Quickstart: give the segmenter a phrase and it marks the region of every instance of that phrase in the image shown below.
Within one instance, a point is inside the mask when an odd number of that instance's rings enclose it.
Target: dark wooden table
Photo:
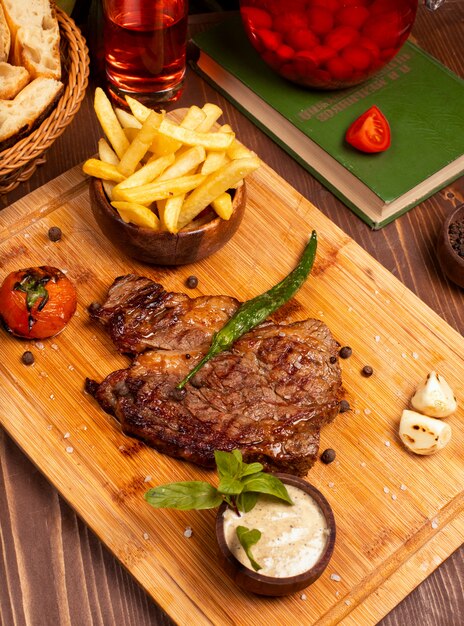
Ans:
[[[7,626],[39,625],[82,626],[94,625],[143,626],[172,623],[76,515],[9,437],[0,431],[0,539],[2,547],[0,562],[0,624]],[[209,101],[219,104],[242,142],[255,151],[302,194],[309,199],[459,332],[464,332],[464,291],[447,281],[438,266],[434,251],[438,231],[446,215],[464,199],[464,176],[382,230],[375,233],[230,104],[196,75],[189,70],[185,92],[178,105],[182,106]],[[464,603],[462,584],[464,577],[463,549],[457,551],[388,615],[381,622],[382,626],[456,626],[463,623]],[[48,152],[47,161],[28,181],[9,194],[0,198],[0,208],[4,207],[94,154],[100,131],[91,106],[95,81],[93,77],[86,98],[76,118]],[[412,35],[416,42],[459,75],[464,76],[464,0],[448,0],[438,12],[430,14],[421,5]],[[191,29],[198,29],[218,17],[209,15],[191,17]],[[190,624],[186,614],[184,624]]]

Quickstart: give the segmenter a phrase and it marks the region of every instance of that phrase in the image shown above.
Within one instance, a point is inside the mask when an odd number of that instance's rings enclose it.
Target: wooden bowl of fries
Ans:
[[[181,265],[193,263],[213,254],[226,244],[238,229],[244,214],[246,203],[246,186],[244,182],[231,192],[232,196],[233,212],[228,220],[221,219],[210,206],[183,229],[176,233],[140,226],[124,221],[108,199],[101,179],[91,178],[89,190],[92,211],[101,230],[112,243],[130,257],[143,262],[156,265],[169,266]]]

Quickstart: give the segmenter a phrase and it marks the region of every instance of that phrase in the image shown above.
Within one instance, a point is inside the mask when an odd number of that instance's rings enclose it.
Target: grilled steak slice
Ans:
[[[150,348],[187,350],[209,345],[213,334],[225,324],[239,306],[239,302],[234,298],[226,296],[208,296],[193,298],[181,293],[166,292],[162,286],[147,278],[134,275],[126,275],[116,279],[110,288],[106,302],[100,307],[89,309],[90,316],[103,324],[119,352],[136,355]]]
[[[269,469],[304,475],[315,461],[318,450],[320,428],[337,415],[342,394],[341,377],[337,356],[338,345],[325,324],[318,320],[311,319],[287,325],[270,323],[259,326],[236,341],[231,350],[222,353],[207,363],[181,392],[175,388],[177,384],[204,354],[203,342],[196,351],[189,347],[188,355],[182,350],[150,350],[138,356],[130,368],[114,372],[92,391],[103,409],[117,417],[125,433],[142,439],[161,452],[205,466],[214,466],[214,449],[227,450],[240,449],[246,461],[260,461]],[[170,337],[180,333],[168,324]],[[177,323],[183,326],[185,318],[180,317]],[[158,332],[156,325],[152,330],[155,337]]]

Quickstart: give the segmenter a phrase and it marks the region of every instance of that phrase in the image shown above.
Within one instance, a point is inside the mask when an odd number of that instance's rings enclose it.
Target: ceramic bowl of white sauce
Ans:
[[[221,505],[216,520],[216,533],[221,561],[225,569],[237,585],[248,591],[261,595],[276,596],[287,595],[302,590],[317,580],[328,565],[334,548],[336,533],[336,525],[331,507],[320,491],[303,479],[289,474],[275,474],[285,485],[293,504],[289,504],[272,496],[260,495],[257,503],[251,511],[239,515],[226,504]],[[237,536],[236,530],[237,526],[261,530],[261,539],[251,547],[254,560],[262,567],[258,571],[254,570]]]

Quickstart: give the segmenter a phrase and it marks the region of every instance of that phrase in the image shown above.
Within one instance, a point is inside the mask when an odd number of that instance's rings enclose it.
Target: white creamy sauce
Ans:
[[[294,504],[290,505],[271,497],[261,495],[252,510],[239,516],[229,508],[224,512],[224,533],[229,549],[242,564],[252,569],[250,562],[236,535],[236,526],[244,526],[249,529],[259,529],[262,534],[261,538],[251,549],[254,559],[262,568],[258,573],[272,577],[286,577],[300,574],[311,568],[319,559],[325,547],[329,533],[325,519],[320,508],[310,495],[298,488],[291,485],[285,485]]]

